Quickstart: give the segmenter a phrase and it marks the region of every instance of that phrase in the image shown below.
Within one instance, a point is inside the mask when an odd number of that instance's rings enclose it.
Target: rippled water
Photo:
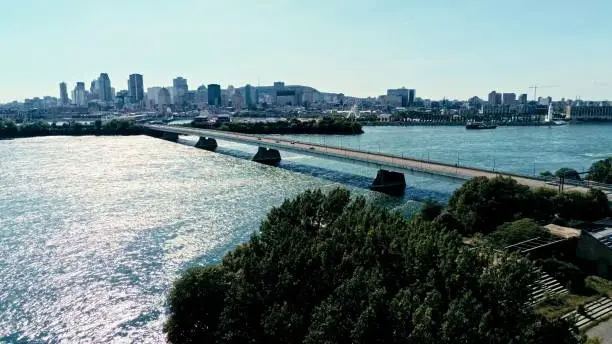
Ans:
[[[215,262],[236,245],[247,240],[270,208],[308,188],[329,188],[346,185],[375,202],[409,214],[415,207],[414,199],[436,198],[444,201],[458,185],[458,181],[415,174],[407,176],[407,194],[401,200],[365,190],[376,173],[375,169],[285,153],[279,169],[246,161],[256,148],[223,142],[220,155],[192,148],[195,138],[181,139],[182,145],[146,137],[49,137],[0,141],[1,170],[0,181],[0,342],[26,343],[123,342],[163,342],[164,300],[172,282],[183,269],[191,265]],[[394,152],[443,152],[445,148],[464,149],[461,156],[476,163],[490,151],[520,162],[520,156],[538,156],[551,169],[566,164],[576,167],[611,152],[610,126],[587,129],[560,128],[501,128],[491,132],[466,133],[457,128],[368,128],[362,137],[341,138],[374,150],[380,141],[383,150]],[[555,145],[545,151],[552,137]],[[529,169],[524,164],[516,168],[521,171]]]
[[[551,127],[499,127],[493,130],[466,130],[461,126],[426,127],[419,126],[409,127],[365,127],[366,134],[357,136],[316,136],[294,135],[299,140],[346,146],[374,151],[379,151],[451,163],[459,162],[460,164],[532,175],[548,170],[554,171],[563,167],[569,167],[585,172],[593,162],[612,155],[612,122],[598,124],[575,124]]]

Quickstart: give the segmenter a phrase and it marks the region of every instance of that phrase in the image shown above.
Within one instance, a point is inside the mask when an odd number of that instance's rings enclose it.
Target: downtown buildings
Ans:
[[[112,91],[110,79],[107,73],[101,73],[98,79],[98,96],[101,102],[112,102],[113,100],[113,93]]]
[[[144,93],[143,76],[140,74],[130,74],[128,81],[128,96],[131,103],[141,103],[144,99]]]
[[[67,88],[67,86],[65,82],[61,82],[60,85],[60,104],[66,106],[64,105],[68,105],[70,101],[68,97]]]

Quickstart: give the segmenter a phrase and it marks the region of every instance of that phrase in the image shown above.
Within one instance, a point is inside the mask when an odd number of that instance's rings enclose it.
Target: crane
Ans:
[[[537,89],[540,88],[546,88],[559,87],[559,85],[539,85],[535,84],[531,86],[530,85],[529,89],[533,89],[534,91],[534,101],[537,101]]]

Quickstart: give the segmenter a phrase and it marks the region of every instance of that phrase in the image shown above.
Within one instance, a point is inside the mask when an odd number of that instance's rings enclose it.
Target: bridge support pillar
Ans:
[[[262,163],[268,165],[275,166],[281,161],[281,157],[279,151],[275,149],[266,148],[264,147],[258,147],[258,151],[255,155],[252,160],[256,162]]]
[[[211,151],[215,151],[218,146],[217,142],[216,140],[212,138],[200,137],[198,141],[195,146],[197,148],[206,150]]]
[[[405,177],[403,173],[395,172],[382,169],[378,171],[376,178],[371,186],[371,190],[381,192],[390,195],[395,196],[399,196],[403,195],[406,187]]]
[[[168,132],[164,132],[160,139],[162,139],[173,142],[177,142],[180,134]]]

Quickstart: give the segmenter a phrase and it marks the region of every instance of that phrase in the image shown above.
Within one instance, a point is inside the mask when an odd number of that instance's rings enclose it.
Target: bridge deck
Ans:
[[[388,154],[363,151],[349,148],[330,146],[284,139],[285,138],[260,135],[253,135],[202,129],[159,125],[144,125],[150,129],[188,135],[206,137],[235,142],[260,146],[301,153],[326,158],[332,158],[382,167],[400,172],[407,171],[415,171],[461,179],[465,180],[480,176],[491,178],[499,175],[513,178],[519,183],[533,188],[542,187],[552,189],[558,189],[558,185],[544,180],[500,171],[491,171],[467,166],[448,164],[444,163],[397,156]],[[584,186],[565,184],[563,189],[585,192],[589,189]],[[608,199],[612,201],[612,194],[608,193]]]

